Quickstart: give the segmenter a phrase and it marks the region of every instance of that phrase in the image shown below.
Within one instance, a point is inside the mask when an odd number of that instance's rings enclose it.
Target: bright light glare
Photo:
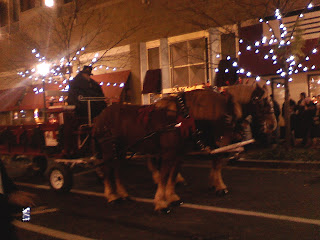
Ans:
[[[44,76],[47,75],[50,71],[50,64],[44,62],[38,65],[37,66],[37,71],[40,75]]]
[[[45,6],[49,7],[53,7],[54,5],[54,0],[45,0]]]

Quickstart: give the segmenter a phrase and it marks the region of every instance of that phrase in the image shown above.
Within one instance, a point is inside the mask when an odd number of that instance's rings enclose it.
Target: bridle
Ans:
[[[249,105],[253,106],[255,109],[258,116],[261,115],[274,114],[274,110],[272,100],[267,97],[262,97],[265,95],[265,91],[261,88],[259,88],[257,87],[252,93],[250,103],[249,101]]]
[[[254,119],[255,125],[260,131],[265,132],[265,131],[267,124],[267,119],[273,114],[274,116],[274,112],[273,103],[268,97],[264,97],[265,93],[265,91],[261,88],[257,88],[253,91],[252,96],[250,101],[248,104],[251,111],[252,118]]]

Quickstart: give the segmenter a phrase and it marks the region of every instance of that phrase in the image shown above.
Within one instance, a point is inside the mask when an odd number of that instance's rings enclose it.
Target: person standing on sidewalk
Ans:
[[[273,107],[275,116],[277,121],[277,127],[272,134],[272,141],[271,139],[272,144],[277,144],[279,142],[280,134],[279,120],[280,114],[280,107],[277,101],[275,100],[273,95],[271,94],[270,96],[273,103]]]

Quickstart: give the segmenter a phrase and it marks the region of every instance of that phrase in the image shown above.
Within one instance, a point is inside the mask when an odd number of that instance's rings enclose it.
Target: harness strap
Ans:
[[[185,92],[184,92],[177,94],[177,103],[178,113],[179,111],[182,115],[183,119],[180,119],[181,120],[181,129],[180,127],[183,136],[186,136],[186,134],[189,134],[190,127],[192,131],[192,137],[195,141],[198,146],[199,146],[201,150],[205,150],[207,147],[203,142],[201,138],[201,132],[196,128],[194,119],[190,116],[189,111],[189,110],[185,104]],[[182,125],[184,124],[185,126]]]

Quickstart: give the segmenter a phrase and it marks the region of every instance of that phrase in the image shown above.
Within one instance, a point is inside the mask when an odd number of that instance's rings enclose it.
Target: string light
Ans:
[[[63,75],[70,74],[70,69],[73,65],[73,61],[79,60],[76,56],[71,57],[71,61],[66,61],[65,57],[60,58],[59,64],[49,63],[51,62],[46,62],[46,57],[41,55],[35,48],[31,51],[41,64],[37,65],[37,72],[35,67],[30,70],[26,70],[25,72],[18,72],[17,74],[24,78],[28,76],[28,79],[34,79],[34,81],[38,81],[38,75],[42,76],[42,82],[52,83],[52,76],[56,78],[56,77],[60,76],[62,78],[61,81],[62,84],[59,84],[60,91],[69,91],[69,85],[66,85],[68,80],[72,82],[73,78],[71,75],[68,79],[64,79]],[[98,61],[97,57],[99,56],[99,53],[95,53],[94,57],[89,65],[92,66],[92,63]],[[81,49],[75,51],[75,55],[80,55],[81,51],[85,51],[85,47],[81,47]],[[38,89],[34,89],[35,94],[43,93],[43,90]],[[114,66],[111,70],[115,71],[118,69]],[[113,86],[117,86],[117,83],[113,83],[112,82]],[[79,72],[80,67],[78,67],[76,72]],[[57,79],[53,83],[58,84]],[[103,65],[100,65],[99,68],[103,68]],[[93,70],[97,70],[96,66]],[[106,70],[110,69],[106,66]],[[123,84],[120,86],[122,87],[125,85]]]

